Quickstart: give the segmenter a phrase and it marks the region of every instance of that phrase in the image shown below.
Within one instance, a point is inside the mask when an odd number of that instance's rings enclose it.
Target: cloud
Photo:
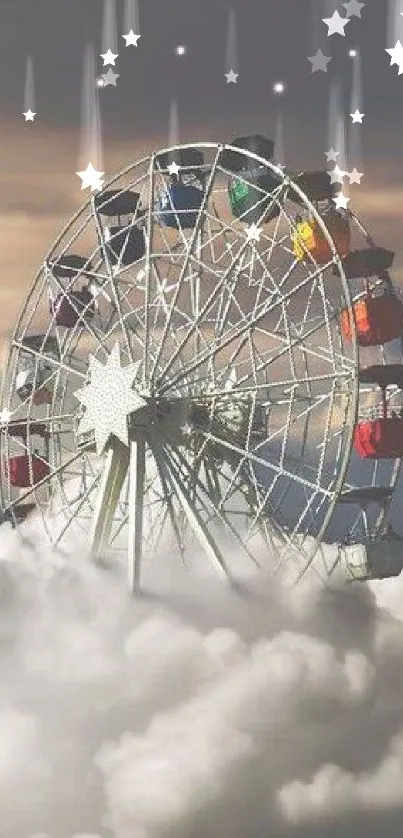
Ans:
[[[338,765],[327,765],[322,767],[308,783],[293,781],[281,789],[278,794],[280,806],[286,818],[291,822],[300,823],[306,819],[326,818],[350,811],[386,810],[403,807],[403,730],[391,741],[387,754],[374,770],[355,774],[342,770]]]
[[[258,836],[272,832],[279,838],[306,838],[306,830],[362,815],[370,797],[378,814],[403,809],[400,780],[403,761],[401,694],[403,679],[401,623],[387,613],[388,595],[384,596],[381,609],[367,586],[330,593],[307,585],[289,594],[261,579],[255,596],[251,579],[251,595],[244,599],[207,576],[196,576],[170,591],[153,576],[154,597],[128,601],[120,574],[95,567],[77,553],[69,557],[56,556],[39,540],[23,545],[9,526],[0,529],[0,838],[32,838],[36,834],[54,838],[202,838]],[[401,838],[397,830],[389,838]]]

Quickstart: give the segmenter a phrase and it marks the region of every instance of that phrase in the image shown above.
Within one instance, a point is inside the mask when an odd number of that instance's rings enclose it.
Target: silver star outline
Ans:
[[[121,363],[119,343],[117,341],[104,365],[91,354],[89,361],[90,381],[85,387],[75,392],[75,398],[86,408],[85,413],[79,423],[78,434],[84,434],[94,430],[96,449],[99,455],[103,453],[112,434],[125,445],[129,445],[128,428],[128,416],[144,407],[147,402],[131,388],[136,378],[141,362],[139,361],[122,367]]]

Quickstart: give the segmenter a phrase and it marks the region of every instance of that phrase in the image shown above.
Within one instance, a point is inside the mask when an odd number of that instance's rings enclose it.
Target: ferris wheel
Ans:
[[[273,164],[274,143],[258,135],[236,139],[232,144],[188,144],[159,151],[125,169],[77,213],[54,243],[37,275],[12,338],[1,392],[1,496],[4,518],[19,524],[35,511],[51,543],[60,548],[72,538],[85,537],[95,558],[117,553],[127,557],[130,590],[138,590],[161,543],[190,565],[197,550],[233,581],[250,566],[298,579],[309,569],[325,579],[342,564],[352,579],[396,575],[403,567],[401,538],[391,529],[389,511],[395,494],[403,448],[401,336],[403,329],[403,306],[389,276],[394,254],[376,244],[354,213],[335,209],[334,187],[327,171],[291,173]]]

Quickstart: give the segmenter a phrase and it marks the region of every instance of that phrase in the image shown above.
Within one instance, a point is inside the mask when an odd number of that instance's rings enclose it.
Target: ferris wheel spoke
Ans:
[[[64,361],[60,361],[49,354],[44,354],[32,348],[23,342],[12,338],[11,346],[35,358],[39,361],[45,361],[54,367],[58,370],[62,370],[70,374],[75,375],[83,379],[86,379],[86,372],[75,367]]]
[[[191,498],[194,503],[197,499],[212,520],[217,517],[225,529],[227,529],[243,552],[244,552],[256,567],[260,566],[255,556],[251,553],[243,542],[239,533],[229,519],[228,514],[223,508],[218,501],[217,493],[221,498],[221,492],[217,474],[204,460],[203,463],[206,475],[209,473],[208,481],[213,488],[211,495],[199,476],[188,462],[179,449],[170,450],[170,454],[176,465],[181,483],[186,483],[192,486],[192,493]],[[209,521],[205,522],[208,526]],[[184,474],[185,480],[182,479]]]
[[[66,533],[76,520],[80,512],[97,486],[101,477],[101,472],[99,472],[94,477],[92,482],[84,490],[79,498],[78,503],[76,500],[73,504],[69,503],[69,512],[65,523],[59,532],[57,537],[54,541],[54,546],[58,546]]]
[[[82,458],[84,450],[90,446],[83,446],[81,450],[75,454],[67,461],[51,471],[48,475],[35,483],[31,486],[17,498],[12,501],[5,506],[3,511],[5,512],[10,510],[44,486],[50,485],[51,479],[61,474],[75,462],[81,458]]]
[[[204,521],[182,479],[179,471],[175,462],[165,446],[163,456],[165,466],[166,476],[182,508],[188,522],[200,544],[206,553],[212,561],[213,565],[217,568],[229,578],[231,578],[231,574],[223,555],[215,540],[209,531]]]
[[[91,553],[96,559],[107,548],[110,538],[114,518],[129,464],[129,453],[127,447],[114,437],[112,437],[112,442],[105,456],[103,470],[94,509],[89,542]]]
[[[161,446],[156,444],[152,448],[153,453],[161,483],[162,489],[164,494],[164,498],[168,511],[172,529],[174,533],[180,556],[182,565],[185,566],[185,550],[183,540],[175,513],[172,497],[173,491],[169,485],[169,475],[167,472]]]
[[[210,349],[205,354],[201,353],[186,369],[187,376],[201,365],[209,361],[229,345],[239,338],[244,339],[246,329],[254,328],[269,314],[286,300],[291,298],[295,292],[305,287],[310,282],[311,276],[302,281],[279,300],[272,302],[266,301],[261,307],[259,313],[251,317],[247,318],[240,328],[236,328],[223,338],[212,342]],[[162,394],[176,385],[186,373],[182,371],[165,383],[161,383],[159,390]],[[299,337],[293,341],[293,346],[298,346],[311,335],[317,332],[318,328],[316,325],[312,330],[302,337]],[[279,358],[288,351],[289,347],[287,346],[282,351],[276,355],[271,357],[270,363]],[[163,381],[170,366],[173,361],[173,357],[161,374],[161,381]]]
[[[204,321],[213,305],[219,298],[221,293],[227,289],[229,277],[230,278],[238,261],[243,259],[242,258],[249,245],[249,241],[245,239],[233,258],[231,263],[219,279],[217,284],[200,311],[198,316],[192,324],[175,353],[167,363],[161,373],[161,382],[165,379],[175,360],[178,352],[184,349],[189,340]],[[201,353],[197,353],[193,366],[187,369],[186,374],[193,371],[199,365],[212,357],[210,348],[205,356]],[[217,352],[233,339],[232,336],[225,341],[220,341],[221,336],[220,332],[213,342],[213,346]],[[168,387],[175,386],[179,377],[174,375],[172,379],[168,381]],[[244,323],[238,334],[242,335],[244,331]],[[226,315],[222,328],[224,328],[227,317]]]
[[[313,490],[317,490],[318,486],[313,483],[290,472],[286,469],[266,460],[250,451],[247,451],[234,443],[221,437],[216,436],[210,432],[198,431],[210,441],[215,443],[225,449],[241,457],[244,461],[248,461],[256,465],[260,465],[271,471],[284,477],[288,477],[292,481],[302,486],[304,486]],[[333,492],[320,486],[320,491],[330,498],[333,496]]]
[[[210,195],[214,181],[217,165],[221,151],[220,147],[215,156],[215,159],[212,165],[199,210],[197,219],[193,229],[180,272],[177,287],[174,294],[164,328],[163,333],[154,364],[151,373],[151,382],[153,382],[154,378],[160,359],[162,355],[165,343],[171,324],[173,312],[177,304],[195,245],[197,241],[198,233],[203,222],[204,214]]]
[[[128,542],[128,578],[129,592],[133,593],[139,590],[142,553],[145,479],[145,438],[141,436],[130,443],[129,490],[129,519]]]

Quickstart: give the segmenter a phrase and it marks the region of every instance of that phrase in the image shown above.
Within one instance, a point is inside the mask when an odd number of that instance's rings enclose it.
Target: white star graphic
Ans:
[[[127,34],[122,36],[125,40],[126,42],[125,47],[132,45],[136,47],[138,46],[138,41],[141,36],[142,35],[136,34],[134,33],[132,28]]]
[[[75,173],[82,179],[82,183],[81,190],[91,187],[91,191],[100,190],[105,182],[101,178],[106,173],[96,170],[93,166],[91,162],[90,162],[85,170],[80,172]]]
[[[398,75],[403,74],[403,47],[399,39],[394,48],[384,50],[391,56],[390,66],[397,64],[399,68]]]
[[[30,109],[28,109],[26,113],[25,111],[22,115],[25,117],[25,121],[34,121],[34,118],[37,114]]]
[[[341,170],[341,168],[336,164],[333,170],[332,170],[328,172],[330,176],[330,182],[331,184],[336,183],[341,183],[343,182],[343,178],[347,175],[346,171]]]
[[[348,17],[355,16],[361,18],[361,9],[366,5],[363,3],[357,1],[359,0],[350,0],[342,4],[345,7]]]
[[[350,199],[346,196],[340,191],[336,197],[332,199],[336,206],[336,209],[347,209],[347,205]]]
[[[74,394],[76,398],[85,408],[85,413],[79,424],[78,433],[84,434],[94,430],[97,454],[103,453],[112,434],[125,445],[129,445],[128,428],[128,415],[145,407],[147,402],[131,388],[137,375],[141,361],[121,367],[120,348],[116,342],[105,364],[100,363],[92,354],[89,360],[90,382]]]
[[[327,162],[335,162],[335,164],[340,153],[339,151],[335,151],[332,147],[329,151],[325,152]]]
[[[321,49],[319,49],[314,56],[308,58],[307,60],[312,64],[312,68],[311,72],[313,73],[320,70],[326,72],[327,72],[327,65],[331,59],[331,58],[324,55]]]
[[[110,49],[104,54],[101,54],[101,58],[102,58],[104,62],[104,66],[108,65],[112,65],[115,66],[115,62],[118,57],[118,54],[114,54]]]
[[[112,68],[109,68],[109,69],[106,74],[102,75],[102,78],[104,82],[104,86],[109,86],[111,85],[116,86],[117,79],[121,76],[120,75],[113,72]]]
[[[168,165],[167,168],[168,171],[171,176],[174,175],[178,175],[179,170],[180,168],[176,162],[174,161]]]
[[[328,26],[328,36],[335,34],[339,34],[345,36],[344,28],[350,20],[349,18],[342,18],[337,10],[336,10],[330,18],[322,19],[324,23]]]
[[[236,73],[231,69],[228,73],[224,74],[227,80],[227,84],[230,83],[237,83],[238,73]]]
[[[247,240],[250,241],[254,241],[259,242],[262,229],[258,227],[255,223],[253,223],[248,227],[246,228]]]
[[[364,113],[360,113],[358,109],[357,108],[355,112],[350,114],[353,123],[362,123],[362,120],[365,115]]]
[[[364,175],[364,173],[362,173],[358,172],[356,168],[354,167],[352,171],[349,173],[347,173],[349,178],[349,183],[352,184],[357,183],[355,184],[360,184],[361,180],[361,179]]]

